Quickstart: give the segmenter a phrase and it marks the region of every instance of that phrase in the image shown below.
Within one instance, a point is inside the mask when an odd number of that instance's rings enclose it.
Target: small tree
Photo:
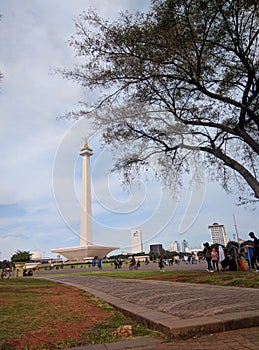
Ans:
[[[28,251],[22,251],[18,250],[12,255],[11,260],[13,262],[29,262],[31,259],[31,253]]]
[[[4,260],[0,262],[0,268],[12,268],[12,264],[13,265],[10,261],[6,260]]]

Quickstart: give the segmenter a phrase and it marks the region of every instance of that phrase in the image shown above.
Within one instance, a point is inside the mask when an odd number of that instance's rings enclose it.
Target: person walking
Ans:
[[[164,264],[163,257],[160,257],[158,263],[159,268],[161,272],[165,272],[164,268]]]
[[[253,255],[251,259],[251,267],[256,271],[254,272],[259,272],[259,265],[258,267],[259,261],[259,239],[256,237],[254,232],[250,232],[249,235],[254,241],[253,250]]]
[[[102,260],[100,257],[98,260],[97,266],[98,264],[98,269],[101,270],[102,270]]]
[[[217,248],[212,248],[211,255],[212,263],[214,272],[215,271],[219,271],[219,264],[218,266],[219,259],[219,255],[217,250],[215,249]]]
[[[214,272],[211,262],[212,260],[211,255],[211,251],[210,246],[208,242],[204,243],[203,244],[204,248],[203,250],[203,254],[207,262],[207,271],[210,272]]]

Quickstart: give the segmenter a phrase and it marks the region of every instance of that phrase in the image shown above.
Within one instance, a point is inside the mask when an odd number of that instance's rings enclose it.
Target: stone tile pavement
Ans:
[[[259,349],[259,289],[215,286],[159,281],[148,281],[105,277],[101,276],[60,276],[50,276],[46,278],[62,283],[68,284],[98,296],[151,329],[159,331],[170,339],[170,343],[165,343],[163,339],[145,338],[137,339],[133,345],[128,342],[120,342],[108,344],[101,344],[85,348],[94,350],[115,349],[176,349],[179,345],[181,349],[208,349],[236,349]],[[221,347],[215,344],[221,343]]]
[[[56,276],[48,277],[58,282],[69,284],[93,294],[99,297],[118,308],[129,315],[134,317],[149,327],[160,331],[175,338],[182,338],[207,333],[215,332],[259,325],[259,290],[255,289],[202,285],[198,284],[178,283],[151,280],[149,281],[130,279],[113,278],[100,276]]]

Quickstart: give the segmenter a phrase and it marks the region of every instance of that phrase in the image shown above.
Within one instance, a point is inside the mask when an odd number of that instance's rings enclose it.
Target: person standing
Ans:
[[[219,266],[218,264],[219,260],[219,255],[217,250],[215,249],[217,248],[212,248],[211,255],[212,263],[214,271],[216,270],[219,271]]]
[[[98,260],[97,266],[98,264],[98,269],[101,270],[102,268],[102,260],[100,257]]]
[[[158,264],[160,271],[165,272],[164,268],[164,264],[163,257],[160,257],[158,263]]]
[[[204,243],[203,244],[204,248],[203,250],[203,254],[207,262],[207,271],[210,272],[214,272],[211,262],[212,261],[211,254],[211,250],[208,242]]]
[[[255,269],[255,272],[259,272],[259,268],[257,264],[258,262],[259,264],[259,239],[255,236],[254,232],[250,232],[249,235],[254,241],[253,251],[253,255],[251,259],[251,265],[252,269]]]

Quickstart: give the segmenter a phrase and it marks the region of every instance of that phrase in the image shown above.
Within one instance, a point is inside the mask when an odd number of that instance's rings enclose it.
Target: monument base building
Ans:
[[[94,259],[92,258],[97,257],[102,259],[106,256],[113,250],[115,250],[119,248],[117,247],[110,247],[95,245],[87,245],[83,246],[79,246],[63,248],[52,249],[51,252],[60,255],[64,256],[67,259],[73,261],[81,261],[89,259]]]

